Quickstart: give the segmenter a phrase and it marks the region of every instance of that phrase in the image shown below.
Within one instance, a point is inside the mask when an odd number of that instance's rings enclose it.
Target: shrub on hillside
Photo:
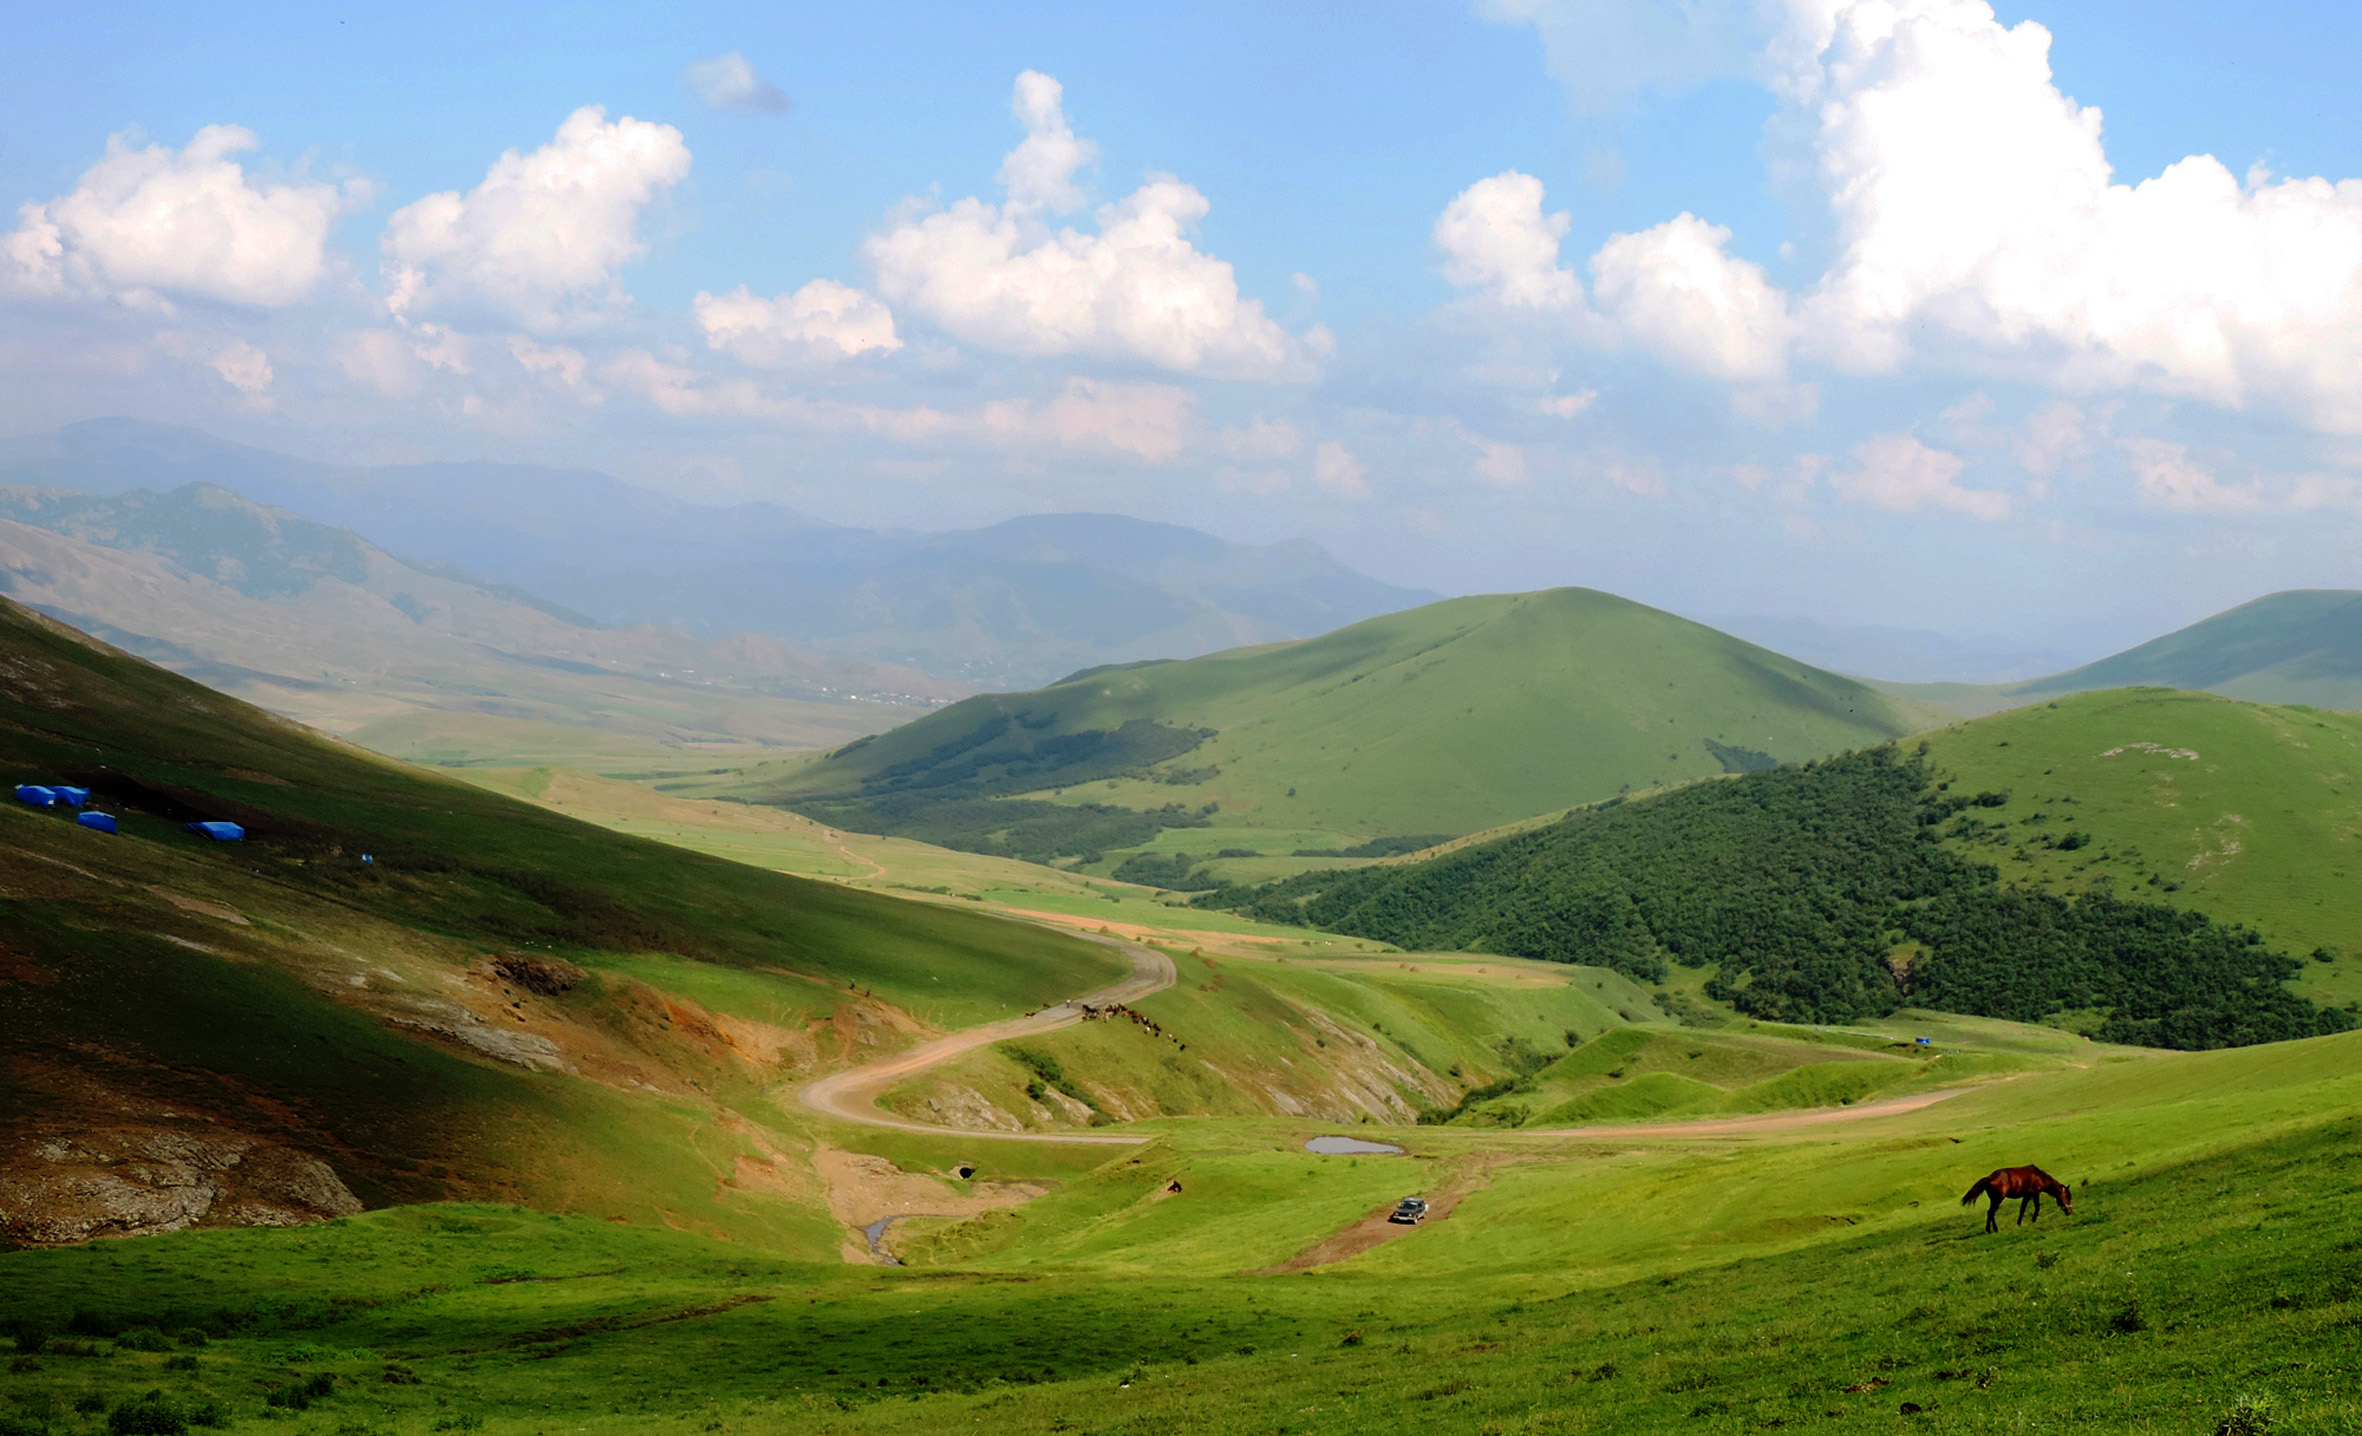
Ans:
[[[323,1372],[304,1378],[300,1377],[265,1394],[266,1406],[285,1410],[302,1411],[333,1392],[336,1379],[333,1374]]]
[[[217,1427],[227,1423],[226,1411],[218,1401],[205,1400],[183,1403],[167,1397],[159,1389],[136,1399],[117,1404],[108,1414],[107,1429],[114,1436],[178,1436],[192,1426]]]

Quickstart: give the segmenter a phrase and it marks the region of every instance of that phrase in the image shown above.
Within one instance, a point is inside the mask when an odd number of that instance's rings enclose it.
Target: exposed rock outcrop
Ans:
[[[288,1226],[359,1212],[361,1204],[331,1168],[317,1157],[233,1132],[150,1126],[110,1126],[32,1140],[0,1155],[0,1236],[17,1245],[53,1245],[106,1236],[133,1236],[172,1231],[199,1224]]]

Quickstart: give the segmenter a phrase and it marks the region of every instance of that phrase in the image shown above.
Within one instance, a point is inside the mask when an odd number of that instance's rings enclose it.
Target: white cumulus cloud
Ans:
[[[1011,110],[1027,132],[1024,140],[1005,158],[998,175],[1011,209],[1043,209],[1062,214],[1080,208],[1086,200],[1081,189],[1073,181],[1073,173],[1096,158],[1096,145],[1075,135],[1062,110],[1063,88],[1055,78],[1029,69],[1017,78]]]
[[[1793,326],[1786,296],[1757,265],[1727,253],[1730,231],[1686,213],[1644,231],[1613,236],[1590,260],[1596,310],[1585,305],[1581,283],[1559,254],[1571,217],[1545,212],[1545,186],[1533,175],[1509,171],[1478,182],[1451,201],[1431,232],[1445,278],[1507,309],[1533,310],[1562,316],[1570,333],[1600,346],[1634,345],[1681,369],[1716,379],[1776,387],[1777,404],[1753,395],[1749,407],[1770,416],[1798,408],[1794,391],[1784,385]]]
[[[1538,178],[1514,170],[1479,181],[1455,198],[1435,223],[1431,239],[1443,258],[1442,273],[1451,283],[1481,291],[1504,306],[1557,310],[1580,304],[1583,295],[1575,274],[1559,264],[1560,244],[1571,223],[1567,213],[1543,214],[1544,186]]]
[[[1318,443],[1314,451],[1313,482],[1320,489],[1343,498],[1354,499],[1366,498],[1370,492],[1365,465],[1341,442],[1330,440]]]
[[[2007,518],[2011,507],[2009,496],[1996,491],[1965,488],[1958,483],[1967,462],[1958,454],[1931,448],[1909,434],[1875,436],[1854,448],[1855,468],[1833,474],[1831,482],[1841,497],[1889,512],[1910,514],[1926,507],[1958,513],[1989,522]]]
[[[777,115],[791,109],[789,97],[777,86],[761,78],[741,53],[733,51],[691,64],[685,70],[684,79],[703,104],[717,111]]]
[[[1470,468],[1480,481],[1497,488],[1513,488],[1525,484],[1530,478],[1530,465],[1525,451],[1517,444],[1466,433],[1465,438],[1477,449],[1477,455]]]
[[[1612,237],[1591,260],[1596,302],[1630,341],[1691,372],[1729,381],[1771,381],[1785,375],[1790,326],[1786,297],[1756,264],[1726,254],[1730,231],[1685,214],[1650,229]]]
[[[84,173],[72,193],[21,207],[19,227],[0,241],[0,282],[19,293],[155,301],[178,294],[266,308],[296,304],[316,290],[328,267],[327,241],[338,216],[368,195],[366,184],[263,183],[253,180],[231,156],[257,147],[253,133],[232,124],[202,128],[181,151],[154,145],[133,149],[120,135],[109,140],[106,156]]]
[[[233,340],[211,355],[210,365],[221,378],[250,400],[259,400],[267,396],[275,377],[267,352],[245,340]]]
[[[1097,210],[1097,233],[1048,226],[1040,212],[1081,200],[1070,176],[1089,153],[1066,126],[1055,81],[1029,72],[1019,79],[1014,107],[1028,134],[1003,168],[1006,204],[966,197],[946,209],[894,224],[864,246],[881,294],[900,311],[921,315],[955,337],[988,350],[1030,356],[1079,354],[1142,360],[1175,372],[1230,379],[1297,380],[1313,377],[1330,346],[1324,329],[1293,337],[1267,316],[1259,302],[1241,297],[1231,265],[1197,249],[1190,234],[1210,206],[1199,191],[1171,176],[1151,176],[1132,196]]]
[[[2185,445],[2136,437],[2119,443],[2144,501],[2156,507],[2181,512],[2252,512],[2263,508],[2267,502],[2260,481],[2233,484],[2223,483],[2211,470],[2191,457]]]
[[[2185,158],[2135,186],[2115,182],[2102,142],[2102,116],[2059,92],[2049,68],[2050,33],[2029,20],[2005,29],[1981,0],[1854,0],[1810,21],[1786,85],[1817,120],[1816,157],[1842,242],[1841,257],[1803,306],[1817,346],[1843,368],[1889,372],[1948,345],[1973,356],[1998,356],[2077,388],[2138,387],[2231,405],[2274,401],[2342,431],[2362,430],[2362,395],[2349,380],[2362,356],[2362,181],[2240,179],[2210,155]]]
[[[601,309],[622,302],[619,269],[644,251],[638,224],[643,210],[691,169],[691,155],[677,128],[626,117],[611,122],[593,105],[569,115],[550,142],[529,154],[507,151],[492,165],[483,182],[465,196],[455,191],[426,196],[392,215],[381,241],[389,287],[387,306],[405,319],[444,304],[489,304],[535,329],[557,328],[595,316]]]
[[[1729,250],[1729,232],[1689,214],[1609,242],[1591,261],[1593,301],[1609,324],[1592,329],[1556,252],[1565,218],[1544,215],[1539,181],[1513,172],[1481,182],[1454,202],[1436,228],[1448,278],[1511,303],[1568,307],[1572,332],[1598,343],[1632,343],[1690,371],[1739,384],[1773,385],[1742,409],[1803,411],[1809,396],[1782,377],[1801,359],[1859,375],[1939,370],[2002,375],[2077,394],[2133,389],[2234,407],[2275,406],[2331,432],[2361,433],[2362,181],[2237,175],[2213,156],[2193,155],[2136,184],[2117,180],[2103,144],[2102,114],[2061,93],[2050,70],[2051,34],[2032,20],[2005,27],[1984,0],[1689,0],[1658,6],[1618,0],[1487,0],[1493,14],[1537,25],[1557,73],[1579,102],[1637,82],[1671,82],[1689,74],[1666,47],[1706,33],[1759,37],[1749,67],[1790,106],[1776,133],[1801,149],[1785,157],[1827,205],[1834,261],[1793,296]],[[1696,62],[1708,69],[1740,68],[1702,40]]]
[[[870,352],[890,353],[902,348],[891,313],[881,301],[861,290],[828,279],[815,279],[793,293],[765,299],[742,286],[727,294],[698,293],[693,302],[694,315],[710,347],[756,365],[775,366],[802,360],[834,361]]]

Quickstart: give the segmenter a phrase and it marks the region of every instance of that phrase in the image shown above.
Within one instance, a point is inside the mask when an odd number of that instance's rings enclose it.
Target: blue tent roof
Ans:
[[[85,787],[56,786],[51,790],[59,800],[73,807],[79,808],[86,804],[90,795],[90,790]]]
[[[201,821],[187,824],[187,830],[217,841],[229,841],[242,839],[245,835],[244,829],[238,824],[220,821]]]
[[[18,800],[28,805],[40,808],[49,808],[54,806],[57,800],[56,792],[48,787],[27,784],[18,786],[14,792]]]
[[[119,830],[115,816],[93,810],[88,810],[76,814],[76,822],[81,826],[105,833],[115,833]]]

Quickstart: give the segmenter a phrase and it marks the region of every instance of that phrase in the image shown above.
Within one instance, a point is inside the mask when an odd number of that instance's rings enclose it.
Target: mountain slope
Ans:
[[[2010,795],[1958,785],[1923,759],[1902,759],[1889,746],[1571,813],[1564,821],[1418,862],[1306,875],[1264,888],[1213,893],[1200,901],[1410,947],[1445,946],[1609,967],[1661,982],[1670,963],[1713,971],[1704,991],[1758,1017],[1826,1023],[1887,1016],[1902,1004],[2023,1022],[2055,1021],[2107,1041],[2200,1050],[2348,1031],[2355,1020],[2288,989],[2304,967],[2252,930],[2104,884],[2072,894],[2005,882],[1990,850],[1964,853],[1942,841],[1978,833]],[[2046,833],[2070,853],[2088,843]]]
[[[752,631],[837,653],[999,684],[1034,684],[1087,664],[1207,653],[1243,643],[1300,637],[1436,597],[1362,577],[1304,540],[1260,547],[1227,542],[1187,528],[1107,515],[1038,515],[975,531],[927,534],[833,527],[769,503],[717,507],[683,502],[592,472],[487,464],[348,466],[294,459],[169,426],[110,418],[0,443],[0,481],[97,493],[208,482],[318,521],[349,528],[410,561],[452,564],[614,624],[658,623],[708,637]]]
[[[2343,710],[2362,709],[2362,591],[2298,590],[2268,595],[2084,667],[2016,686],[2012,693],[2027,698],[2107,688],[2146,686],[2208,691],[2256,702],[2307,705]]]
[[[779,875],[611,833],[323,738],[0,600],[0,774],[87,786],[122,831],[105,835],[12,801],[0,807],[0,1237],[46,1241],[215,1221],[299,1220],[387,1202],[477,1196],[678,1223],[826,1256],[838,1237],[813,1200],[804,1136],[782,1125],[766,1090],[904,1042],[931,1026],[969,1025],[1100,985],[1123,967],[1104,947],[1016,923]],[[242,823],[245,840],[215,844],[182,828],[198,817]]]
[[[1394,834],[1457,834],[1643,787],[1818,755],[1891,738],[1911,726],[1906,712],[1874,691],[1659,611],[1591,590],[1456,599],[1356,624],[1317,639],[1080,674],[1037,692],[980,696],[829,756],[748,793],[853,826],[922,822],[913,805],[972,803],[1027,794],[1169,816],[1222,829],[1366,840]]]
[[[2362,591],[2296,590],[2270,594],[2093,663],[2027,682],[1996,684],[1878,682],[1875,686],[1899,699],[1965,718],[1979,718],[2056,695],[2129,687],[2155,687],[2208,692],[2259,703],[2307,705],[2343,711],[2362,710]]]
[[[2299,989],[2340,1006],[2362,998],[2362,889],[2352,876],[2362,858],[2362,715],[2256,704],[2205,694],[2134,688],[2069,696],[1928,734],[1931,761],[1961,789],[2007,795],[1947,841],[1961,854],[1999,865],[2014,884],[2074,894],[2098,885],[2255,927],[2275,948],[2326,959],[2306,962]]]
[[[406,744],[442,745],[442,756],[464,756],[469,742],[552,746],[604,739],[647,750],[711,744],[817,746],[845,740],[966,692],[966,685],[902,669],[800,652],[758,636],[704,642],[653,628],[605,629],[521,593],[403,564],[354,534],[253,503],[217,486],[192,483],[165,495],[137,491],[102,497],[0,486],[0,591],[272,710],[400,752]]]

